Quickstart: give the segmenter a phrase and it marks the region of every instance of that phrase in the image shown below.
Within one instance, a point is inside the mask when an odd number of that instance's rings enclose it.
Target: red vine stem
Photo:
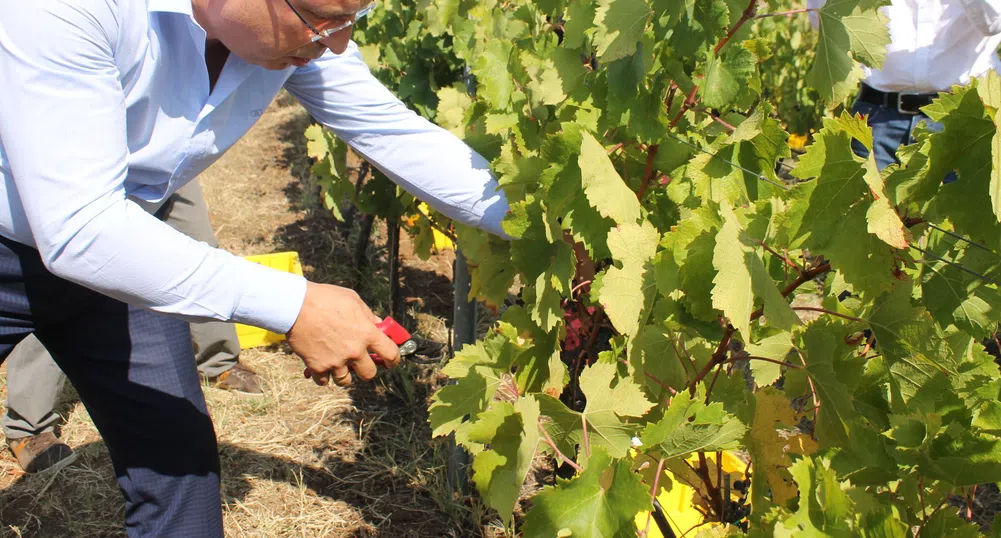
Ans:
[[[787,256],[780,253],[770,247],[762,241],[758,240],[758,244],[762,247],[768,252],[774,256],[778,258],[788,265],[794,269],[799,273],[805,272],[805,269],[793,261]]]
[[[736,131],[736,126],[732,125],[721,118],[712,113],[712,111],[702,107],[693,109],[707,115],[716,122],[731,131]]]
[[[675,117],[672,120],[669,126],[672,130],[674,128],[683,116],[685,112],[695,104],[696,96],[698,89],[698,85],[694,85],[690,91]]]
[[[672,80],[669,86],[668,94],[665,100],[665,104],[667,113],[670,113],[671,105],[672,107],[674,97],[678,88],[677,84]]]
[[[582,289],[583,287],[592,283],[592,280],[584,280],[573,287],[570,292],[570,297],[574,297],[572,296],[578,291]]]
[[[733,326],[728,324],[723,337],[719,345],[709,361],[689,384],[689,393],[694,396],[697,386],[713,368],[726,360],[726,353],[729,342],[736,330]],[[831,270],[830,262],[826,262],[813,268],[801,272],[797,278],[786,286],[781,292],[782,297],[787,297],[801,285]],[[763,314],[763,308],[760,308],[751,314],[750,321],[758,320]]]
[[[647,156],[646,165],[641,186],[637,193],[637,199],[642,200],[645,193],[653,176],[653,162],[658,152],[659,146],[657,145],[651,145],[647,151]]]
[[[558,457],[563,461],[572,467],[578,472],[582,472],[583,468],[575,462],[567,457],[560,451],[551,438],[544,426],[539,421],[538,425],[544,436],[546,444],[550,446]]]
[[[698,453],[699,465],[698,474],[706,487],[711,501],[711,506],[722,506],[722,499],[719,492],[719,488],[713,484],[704,452],[700,451]]]
[[[727,34],[714,48],[714,55],[718,55],[723,46],[725,46],[741,27],[749,20],[755,17],[757,0],[751,0],[743,12],[740,19],[731,27]]]
[[[663,467],[667,459],[661,458],[658,463],[653,485],[651,489],[651,502],[656,501],[657,493],[659,489],[659,479],[663,471]],[[643,534],[644,537],[649,535],[650,525],[652,518],[653,511],[651,510],[648,514],[646,525]]]

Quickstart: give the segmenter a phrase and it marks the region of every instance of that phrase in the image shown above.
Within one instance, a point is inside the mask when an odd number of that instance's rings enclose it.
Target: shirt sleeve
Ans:
[[[489,170],[489,163],[454,135],[428,121],[409,109],[374,77],[364,62],[355,44],[351,42],[343,54],[326,53],[322,57],[295,71],[286,83],[286,89],[301,102],[315,119],[327,127],[396,183],[415,196],[450,218],[504,237],[501,222],[508,209],[507,200]]]
[[[809,11],[808,15],[811,26],[814,30],[819,30],[819,17],[816,11],[824,7],[826,0],[807,0],[807,8],[815,11]]]
[[[7,185],[7,204],[21,204],[44,264],[56,275],[131,304],[190,320],[233,320],[284,333],[294,324],[305,296],[306,280],[246,261],[180,234],[127,199],[123,184],[130,170],[125,100],[114,56],[121,20],[110,1],[82,0],[75,2],[9,2],[0,4],[0,79],[5,89],[0,100],[0,136],[14,186]]]
[[[1001,0],[958,0],[963,9],[967,17],[978,31],[984,36],[992,36],[1001,34]]]

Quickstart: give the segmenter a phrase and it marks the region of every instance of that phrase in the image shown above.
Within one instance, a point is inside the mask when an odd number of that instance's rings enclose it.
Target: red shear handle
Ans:
[[[410,333],[392,318],[387,315],[381,322],[376,326],[396,344],[401,345],[412,338]]]

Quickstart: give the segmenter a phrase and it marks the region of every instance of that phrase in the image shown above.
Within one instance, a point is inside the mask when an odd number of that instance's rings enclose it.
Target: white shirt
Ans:
[[[508,205],[488,169],[488,162],[451,134],[411,112],[370,74],[353,42],[342,56],[329,53],[304,67],[273,71],[248,64],[231,53],[210,95],[204,55],[206,33],[193,19],[190,0],[36,0],[0,3],[0,235],[37,247],[46,266],[56,275],[137,306],[192,320],[233,320],[285,333],[293,326],[305,297],[305,279],[264,268],[182,235],[149,214],[178,188],[207,168],[246,133],[284,86],[318,119],[401,186],[451,218],[499,234]]]
[[[880,12],[889,18],[888,26],[891,39],[883,66],[879,69],[865,68],[867,84],[879,90],[929,93],[950,90],[953,85],[963,85],[992,69],[1001,71],[1001,62],[996,53],[1001,41],[1001,0],[892,0],[891,5],[882,7]],[[808,8],[818,8],[824,5],[825,0],[808,0]],[[811,21],[816,28],[817,16],[811,12]]]

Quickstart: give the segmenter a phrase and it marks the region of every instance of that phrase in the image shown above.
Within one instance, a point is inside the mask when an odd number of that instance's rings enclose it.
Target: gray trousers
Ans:
[[[65,376],[42,345],[33,335],[28,335],[7,357],[7,411],[1,421],[3,432],[8,440],[26,437],[52,431],[59,417],[54,408],[65,381]],[[215,377],[236,365],[240,349],[234,325],[223,322],[191,323],[191,334],[199,372],[207,377]],[[219,244],[210,225],[208,210],[200,184],[197,179],[180,188],[157,212],[156,216],[184,234],[215,247]]]

